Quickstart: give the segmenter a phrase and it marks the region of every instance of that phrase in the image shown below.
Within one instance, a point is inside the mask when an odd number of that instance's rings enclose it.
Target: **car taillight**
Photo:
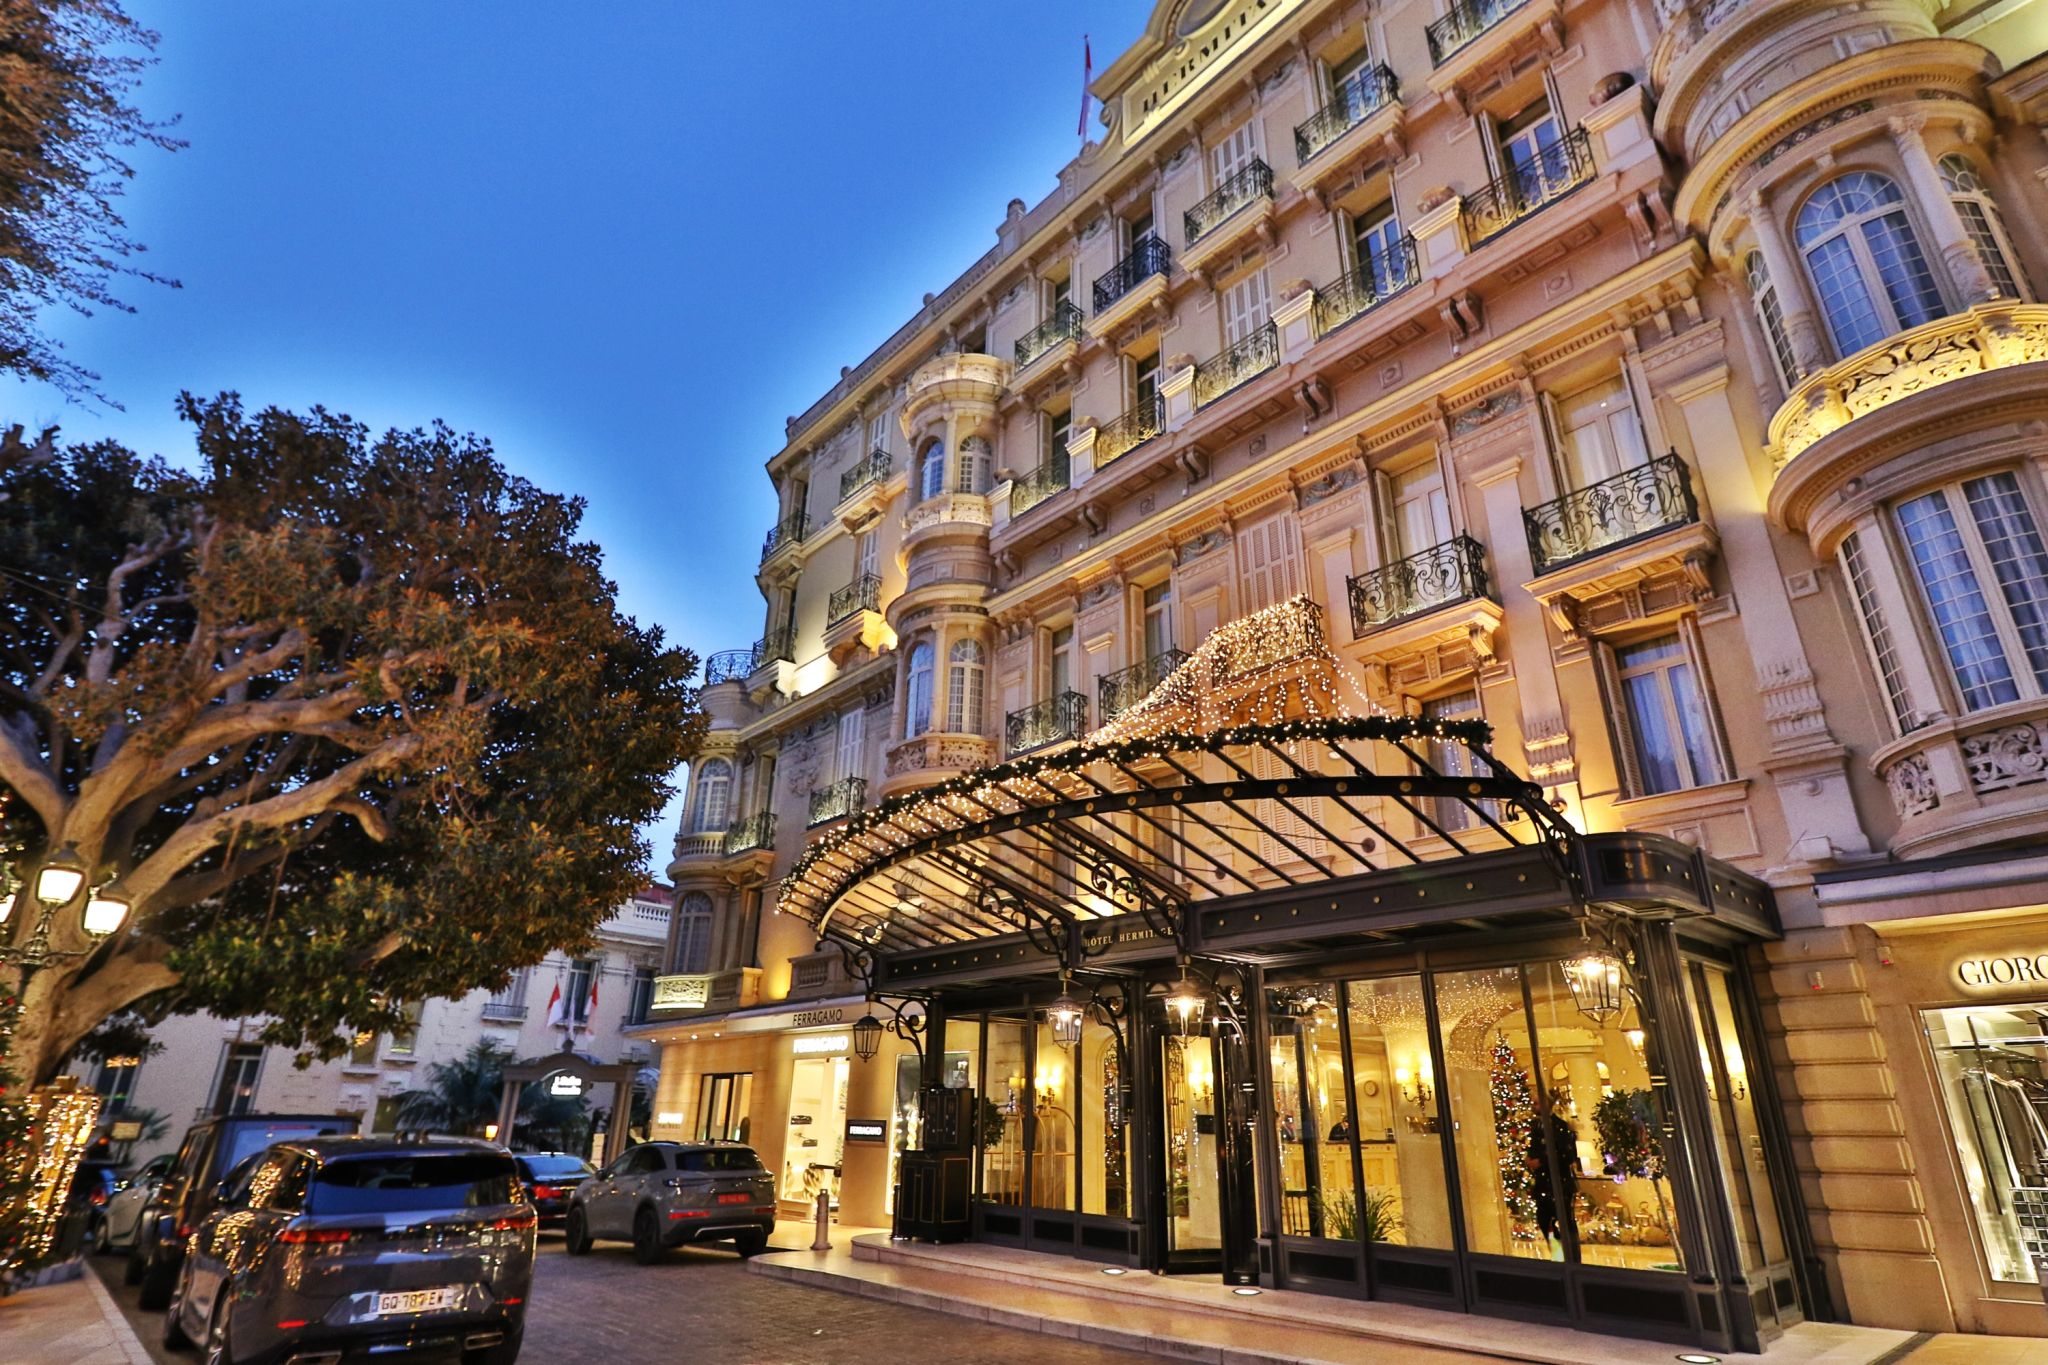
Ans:
[[[499,1231],[524,1229],[533,1227],[536,1220],[534,1212],[528,1209],[514,1214],[496,1219],[488,1225],[490,1229]]]
[[[94,1188],[89,1197],[91,1203],[96,1206],[103,1205],[107,1202],[107,1194],[104,1188]]]
[[[354,1230],[342,1228],[311,1228],[303,1226],[290,1226],[280,1234],[279,1241],[291,1245],[326,1245],[347,1243],[357,1235]]]
[[[545,1184],[538,1184],[533,1187],[532,1196],[535,1200],[561,1198],[562,1190],[557,1186]]]
[[[309,1324],[309,1320],[301,1319],[288,1319],[277,1322],[277,1329],[288,1331],[305,1327]]]
[[[195,1225],[180,1223],[175,1226],[175,1235],[180,1240],[188,1240],[193,1234]]]

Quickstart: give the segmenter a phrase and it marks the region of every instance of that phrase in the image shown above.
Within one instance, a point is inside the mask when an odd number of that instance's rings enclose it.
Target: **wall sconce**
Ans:
[[[1646,1033],[1642,1028],[1638,1027],[1624,1030],[1624,1037],[1631,1048],[1640,1060],[1645,1059]]]

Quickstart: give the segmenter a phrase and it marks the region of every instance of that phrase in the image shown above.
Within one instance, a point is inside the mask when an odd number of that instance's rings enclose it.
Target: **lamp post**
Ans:
[[[91,870],[72,843],[67,843],[46,859],[28,884],[40,909],[36,924],[23,945],[0,944],[0,965],[20,968],[25,986],[27,978],[52,963],[85,956],[122,927],[132,906],[132,897],[114,881],[92,888],[81,913],[81,928],[93,941],[93,948],[65,950],[51,948],[51,934],[57,912],[74,902],[89,883]],[[0,930],[4,930],[27,889],[0,870]]]

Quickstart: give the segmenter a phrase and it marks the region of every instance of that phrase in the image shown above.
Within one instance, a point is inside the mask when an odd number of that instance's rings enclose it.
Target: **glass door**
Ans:
[[[1207,1036],[1186,1038],[1162,1032],[1160,1044],[1160,1109],[1163,1135],[1158,1166],[1164,1181],[1163,1245],[1166,1271],[1219,1271],[1222,1266],[1222,1189],[1219,1145],[1223,1130],[1218,1102],[1215,1042]]]

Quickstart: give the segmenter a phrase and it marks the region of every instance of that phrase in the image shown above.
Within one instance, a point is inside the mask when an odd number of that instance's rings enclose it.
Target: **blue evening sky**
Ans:
[[[137,102],[152,116],[180,115],[185,151],[142,155],[122,210],[152,269],[181,280],[181,290],[128,285],[135,314],[47,320],[123,410],[89,411],[42,386],[0,382],[0,421],[61,425],[67,440],[107,436],[176,459],[192,447],[172,408],[177,391],[239,390],[250,407],[324,404],[381,428],[442,420],[489,437],[509,466],[551,489],[582,494],[625,610],[703,653],[750,644],[763,616],[752,574],[775,505],[761,465],[780,446],[784,424],[991,244],[1010,197],[1038,202],[1077,147],[1083,32],[1091,34],[1098,72],[1141,31],[1148,1],[812,0],[778,6],[654,0],[280,3],[275,0],[130,0],[130,12],[163,36]],[[652,830],[657,868],[665,864],[674,811]]]

